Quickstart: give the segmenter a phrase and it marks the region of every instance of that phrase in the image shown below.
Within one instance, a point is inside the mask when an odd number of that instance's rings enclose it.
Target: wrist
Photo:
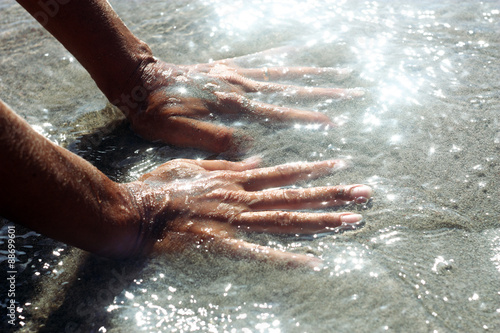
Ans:
[[[121,110],[128,119],[140,109],[141,109],[146,102],[151,90],[150,83],[151,85],[150,79],[149,82],[147,73],[150,72],[149,68],[154,66],[157,61],[152,55],[143,54],[139,59],[130,75],[124,80],[124,84],[118,89],[115,88],[110,94],[106,94],[110,102]]]
[[[102,85],[97,83],[101,90],[112,104],[120,108],[127,117],[145,101],[149,92],[148,83],[144,76],[148,68],[158,61],[153,55],[148,45],[138,39],[134,51],[129,50],[128,52],[134,52],[125,59],[120,71],[113,75],[106,77]]]
[[[169,205],[170,199],[168,191],[162,190],[157,191],[152,187],[139,181],[123,184],[119,184],[127,194],[130,200],[128,206],[134,212],[129,223],[135,224],[134,233],[134,243],[131,247],[128,256],[135,256],[146,255],[152,252],[155,243],[163,238],[168,222],[173,221],[172,212]]]
[[[177,77],[183,73],[183,70],[178,66],[160,61],[151,55],[143,57],[141,63],[137,65],[134,72],[129,76],[121,91],[113,95],[108,97],[111,103],[116,106],[122,111],[133,126],[136,121],[145,115],[149,109],[154,109],[155,104],[161,103],[165,94],[163,90],[174,83]]]
[[[124,91],[124,87],[130,77],[145,63],[153,59],[152,52],[148,45],[135,36],[120,19],[107,0],[89,0],[87,1],[67,1],[59,6],[57,11],[47,22],[41,22],[47,30],[65,46],[89,73],[105,96],[112,101],[116,99]],[[40,18],[38,14],[45,10],[43,1],[17,0],[22,6],[36,18]]]

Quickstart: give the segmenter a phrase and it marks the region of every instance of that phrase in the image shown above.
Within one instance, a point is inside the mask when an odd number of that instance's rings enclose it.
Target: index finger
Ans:
[[[261,158],[257,156],[254,156],[239,162],[235,162],[223,160],[189,160],[190,163],[203,167],[206,171],[228,170],[235,171],[244,171],[256,168],[260,162],[261,164]]]
[[[346,167],[346,162],[342,160],[325,160],[327,161],[312,162],[310,163],[302,162],[280,165],[272,167],[249,170],[241,173],[239,182],[243,186],[245,190],[251,191],[260,190],[266,188],[283,186],[292,184],[300,180],[313,179],[326,175],[338,170]]]
[[[173,116],[165,115],[157,118],[149,127],[142,127],[140,134],[147,139],[152,140],[156,140],[182,147],[192,147],[218,153],[224,152],[237,147],[239,143],[235,135],[234,129],[191,118],[180,116]]]
[[[335,81],[341,81],[349,77],[352,72],[351,69],[344,68],[322,67],[287,67],[282,66],[278,67],[248,68],[238,68],[234,69],[235,72],[246,77],[254,79],[267,81],[272,80],[301,78],[307,76],[327,75]]]

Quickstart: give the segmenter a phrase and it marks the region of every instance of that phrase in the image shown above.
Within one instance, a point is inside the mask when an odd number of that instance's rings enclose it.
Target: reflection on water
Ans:
[[[47,331],[214,331],[263,332],[348,331],[475,332],[500,330],[500,261],[499,200],[500,101],[499,97],[500,11],[497,1],[335,1],[175,1],[113,1],[113,5],[135,33],[149,43],[158,57],[176,63],[193,63],[251,54],[243,60],[246,66],[321,66],[350,68],[349,75],[337,83],[327,76],[297,78],[284,83],[326,87],[362,88],[366,93],[362,98],[347,100],[322,99],[305,101],[278,94],[255,94],[251,97],[268,102],[327,113],[340,126],[328,129],[305,125],[281,128],[235,123],[253,133],[256,141],[248,155],[260,154],[268,165],[297,161],[344,158],[352,167],[305,185],[367,183],[375,187],[375,199],[371,208],[358,207],[366,218],[363,229],[309,238],[272,236],[263,234],[241,235],[253,241],[288,251],[314,254],[326,261],[321,272],[281,271],[261,264],[218,258],[202,253],[152,259],[142,265],[114,263],[91,257],[19,227],[20,250],[19,311],[24,327],[35,327],[46,320]],[[133,134],[117,114],[105,107],[105,101],[86,73],[61,46],[40,29],[21,9],[5,0],[0,0],[0,11],[8,20],[0,24],[0,85],[3,98],[45,136],[82,155],[115,180],[129,181],[171,158],[207,158],[210,154],[145,142]],[[5,263],[5,235],[2,239],[2,259]],[[276,51],[267,54],[257,53],[272,48]]]

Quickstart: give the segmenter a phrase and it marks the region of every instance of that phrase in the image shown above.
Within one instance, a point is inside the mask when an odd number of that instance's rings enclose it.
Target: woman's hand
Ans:
[[[226,115],[241,117],[249,116],[262,122],[310,122],[328,125],[332,124],[327,116],[318,112],[308,112],[286,107],[280,107],[251,100],[244,94],[254,92],[282,92],[287,95],[301,97],[345,98],[363,95],[362,91],[354,89],[337,89],[302,87],[276,84],[271,81],[323,74],[333,77],[346,75],[344,71],[331,68],[308,68],[268,67],[250,69],[239,67],[239,60],[250,56],[217,61],[208,64],[179,66],[157,60],[148,45],[132,34],[106,0],[68,1],[57,6],[55,13],[49,19],[46,14],[46,4],[42,1],[16,0],[55,37],[59,40],[86,69],[109,101],[120,108],[131,122],[134,130],[146,139],[155,140],[182,147],[192,147],[219,153],[231,150],[237,151],[248,138],[227,127],[210,122]],[[261,57],[270,54],[265,51],[257,55]],[[281,49],[274,49],[274,54]]]
[[[357,223],[362,217],[356,214],[290,212],[290,210],[338,205],[352,200],[363,201],[371,195],[371,189],[363,185],[298,189],[262,189],[290,184],[298,180],[321,176],[333,170],[338,163],[334,161],[287,165],[256,170],[257,160],[249,160],[242,162],[177,160],[165,164],[133,183],[119,184],[112,181],[89,163],[42,137],[0,100],[0,174],[10,175],[0,179],[0,214],[48,236],[92,252],[113,257],[125,256],[133,252],[178,251],[186,246],[198,244],[216,252],[262,260],[272,260],[291,265],[317,265],[319,261],[307,256],[292,254],[245,242],[234,237],[237,230],[301,233],[312,233],[328,231],[345,223]],[[244,139],[228,128],[207,121],[225,115],[252,116],[263,121],[332,123],[324,114],[275,106],[250,100],[244,94],[251,92],[280,92],[301,97],[316,96],[331,98],[360,96],[363,91],[319,88],[305,88],[269,83],[277,79],[319,74],[344,75],[335,69],[295,68],[272,68],[246,69],[236,66],[234,59],[193,66],[177,66],[154,59],[150,48],[131,33],[106,0],[61,2],[49,19],[44,1],[16,0],[29,12],[82,64],[108,99],[123,110],[137,133],[147,138],[185,147],[194,147],[216,152],[237,149]]]
[[[125,92],[111,102],[121,108],[131,122],[135,132],[147,139],[160,141],[182,147],[193,147],[218,153],[230,150],[236,150],[248,139],[243,135],[239,135],[232,129],[209,121],[230,115],[237,118],[249,117],[261,122],[278,123],[318,123],[328,125],[334,125],[325,114],[272,105],[252,100],[246,97],[246,93],[259,92],[267,93],[280,92],[302,98],[312,97],[331,98],[350,98],[362,95],[363,91],[356,89],[341,89],[302,87],[273,83],[268,81],[289,78],[301,77],[305,75],[326,75],[337,77],[346,75],[346,70],[331,68],[294,67],[245,68],[239,67],[234,59],[222,60],[207,64],[180,66],[169,64],[155,59],[141,66],[125,88]]]
[[[371,197],[371,189],[365,185],[332,186],[300,189],[296,188],[277,188],[302,180],[310,180],[332,172],[344,166],[342,161],[328,161],[290,164],[258,169],[259,159],[253,158],[238,163],[219,160],[173,160],[144,175],[137,181],[125,184],[114,182],[85,160],[48,140],[34,130],[5,104],[0,101],[0,173],[10,176],[0,178],[0,215],[55,239],[100,255],[117,258],[154,252],[178,252],[189,246],[198,246],[219,254],[275,262],[290,266],[319,266],[320,260],[304,255],[284,252],[239,240],[237,230],[275,233],[310,234],[330,231],[344,223],[350,224],[360,222],[360,214],[325,212],[321,213],[299,212],[293,210],[320,209],[344,204],[351,201],[364,202]]]
[[[142,227],[138,245],[141,252],[149,253],[178,252],[190,246],[198,246],[213,252],[236,257],[275,262],[288,266],[307,266],[318,267],[321,261],[316,258],[304,255],[280,251],[238,239],[236,232],[241,231],[298,234],[311,234],[331,231],[343,224],[355,224],[363,218],[358,214],[325,212],[321,213],[301,212],[293,211],[304,209],[323,209],[328,207],[341,205],[354,201],[359,203],[367,201],[371,196],[371,188],[365,185],[331,186],[300,189],[296,188],[277,188],[305,179],[309,180],[332,172],[344,166],[344,162],[334,160],[310,163],[295,163],[266,168],[254,169],[260,161],[254,158],[239,162],[231,162],[219,160],[174,160],[166,163],[132,183],[122,184],[132,193],[142,218]]]

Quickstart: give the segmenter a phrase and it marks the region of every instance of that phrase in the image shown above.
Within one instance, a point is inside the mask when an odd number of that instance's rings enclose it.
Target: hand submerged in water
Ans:
[[[120,98],[111,101],[121,108],[131,122],[134,131],[146,139],[160,141],[182,147],[192,147],[218,153],[237,149],[249,138],[237,133],[234,129],[209,122],[224,116],[244,117],[248,116],[262,122],[267,121],[271,122],[290,123],[299,122],[333,125],[330,119],[323,113],[278,106],[252,100],[246,97],[246,93],[258,92],[269,93],[280,92],[299,97],[350,98],[363,95],[362,91],[355,89],[345,89],[302,87],[273,83],[268,80],[303,77],[305,75],[328,75],[339,78],[347,75],[347,70],[332,68],[295,67],[244,68],[238,66],[236,58],[205,64],[178,66],[160,61],[156,59],[140,67],[124,89],[130,93],[122,93]]]
[[[144,175],[137,181],[129,183],[116,183],[82,158],[51,142],[38,133],[6,105],[0,102],[0,173],[10,177],[0,177],[0,215],[52,238],[103,256],[120,258],[141,254],[172,252],[177,253],[190,246],[228,256],[275,262],[281,265],[318,267],[322,261],[314,257],[284,252],[238,239],[237,231],[303,234],[328,232],[344,224],[355,224],[361,220],[360,214],[327,212],[317,213],[293,211],[304,209],[322,209],[351,202],[363,203],[371,197],[371,189],[364,185],[332,186],[299,189],[295,188],[277,189],[301,180],[310,180],[330,173],[344,166],[344,162],[334,160],[310,163],[297,163],[265,168],[256,168],[261,160],[253,158],[239,162],[216,160],[173,160]]]
[[[173,160],[144,175],[137,181],[123,185],[131,192],[142,219],[143,226],[137,247],[141,253],[176,253],[188,247],[197,245],[209,251],[229,256],[274,262],[287,266],[303,266],[318,267],[321,261],[317,258],[301,254],[288,253],[238,239],[236,232],[241,231],[298,234],[311,234],[331,231],[343,224],[355,224],[361,220],[361,215],[349,213],[315,213],[290,211],[301,209],[316,209],[342,205],[351,202],[364,202],[371,197],[371,188],[364,185],[330,186],[301,189],[264,189],[274,187],[285,186],[300,180],[318,178],[344,166],[344,162],[335,160],[309,163],[295,163],[266,168],[256,168],[260,160],[253,158],[240,162],[232,162],[220,160]]]
[[[290,265],[317,265],[319,261],[307,256],[283,252],[239,240],[234,236],[237,229],[283,233],[314,233],[328,231],[345,223],[357,223],[361,218],[358,214],[294,212],[290,210],[340,205],[350,201],[362,201],[371,196],[370,188],[362,185],[300,189],[263,189],[289,184],[302,179],[311,179],[331,172],[339,162],[331,161],[287,165],[254,170],[259,161],[251,160],[240,162],[175,160],[165,164],[135,182],[127,184],[115,183],[89,163],[41,136],[0,100],[0,173],[10,177],[0,177],[0,214],[53,238],[95,253],[112,257],[123,257],[135,252],[178,251],[186,246],[199,244],[214,252],[262,260],[271,260]],[[18,0],[84,67],[107,98],[124,112],[137,132],[145,138],[185,147],[194,147],[216,152],[238,149],[241,142],[234,130],[206,121],[226,115],[252,116],[263,121],[332,123],[324,114],[271,105],[250,100],[244,94],[254,92],[279,92],[300,97],[348,98],[363,95],[359,90],[307,88],[269,83],[275,80],[321,74],[343,75],[342,71],[329,68],[271,68],[247,69],[239,67],[234,59],[198,65],[176,66],[155,59],[149,46],[133,35],[105,0],[85,1],[66,1],[48,18],[45,14],[48,6],[42,1]],[[29,184],[28,191],[18,184]]]

